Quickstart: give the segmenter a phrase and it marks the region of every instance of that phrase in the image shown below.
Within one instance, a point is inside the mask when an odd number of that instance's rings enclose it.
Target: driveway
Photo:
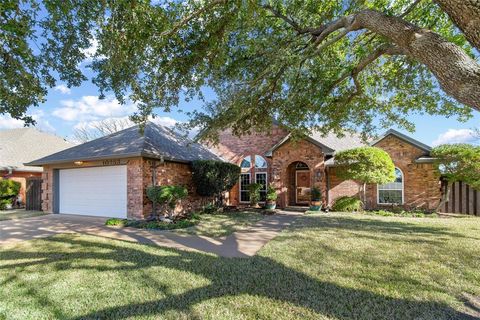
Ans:
[[[20,241],[42,238],[65,233],[78,233],[110,238],[114,239],[168,247],[177,249],[198,251],[211,253],[226,257],[247,257],[252,256],[279,233],[283,229],[292,223],[299,214],[281,213],[277,215],[268,216],[247,230],[236,232],[226,237],[220,238],[211,238],[202,236],[178,234],[170,231],[157,231],[128,228],[111,228],[104,225],[106,218],[70,215],[54,214],[19,220],[0,221],[0,246],[13,244]]]

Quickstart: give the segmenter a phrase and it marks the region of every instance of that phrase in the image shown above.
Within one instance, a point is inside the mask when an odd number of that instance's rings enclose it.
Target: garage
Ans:
[[[73,214],[82,215],[127,218],[127,172],[126,165],[121,165],[117,166],[112,166],[66,169],[60,169],[58,175],[58,212],[64,214]]]

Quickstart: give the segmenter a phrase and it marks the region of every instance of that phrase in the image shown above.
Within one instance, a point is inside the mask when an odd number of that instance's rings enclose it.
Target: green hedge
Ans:
[[[3,179],[1,180],[0,181],[0,199],[12,198],[18,195],[20,191],[21,185],[19,182],[7,179]]]
[[[361,200],[356,197],[353,197],[343,196],[336,199],[332,207],[333,212],[334,211],[341,212],[358,212],[363,210],[363,204]]]
[[[240,173],[240,167],[233,164],[220,161],[210,160],[198,160],[192,162],[192,172],[193,180],[198,195],[211,197],[212,196],[218,197],[222,192],[230,190],[238,181]]]

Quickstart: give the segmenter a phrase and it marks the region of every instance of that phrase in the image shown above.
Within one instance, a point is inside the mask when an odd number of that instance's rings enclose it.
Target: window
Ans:
[[[260,201],[262,202],[266,201],[267,185],[267,173],[256,173],[256,183],[258,183],[262,185],[262,187],[260,191]]]
[[[243,168],[249,169],[247,168],[251,168],[252,163],[251,158],[251,156],[248,156],[244,158],[241,163],[240,166],[243,170]]]
[[[259,155],[255,155],[255,168],[267,168],[267,162],[263,157]]]
[[[249,202],[250,200],[249,190],[250,180],[250,174],[248,173],[242,173],[240,176],[240,201],[243,202]]]
[[[403,204],[403,192],[404,194],[403,174],[401,170],[395,167],[395,172],[396,178],[394,182],[382,185],[378,185],[378,195],[377,193],[378,204]]]

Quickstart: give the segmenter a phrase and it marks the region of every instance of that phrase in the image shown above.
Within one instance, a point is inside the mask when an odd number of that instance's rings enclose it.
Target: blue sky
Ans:
[[[126,118],[136,110],[133,105],[121,106],[112,96],[99,101],[97,88],[91,82],[86,82],[80,87],[68,89],[63,83],[58,83],[56,87],[51,89],[44,104],[36,108],[31,108],[29,112],[37,121],[37,127],[42,130],[50,132],[69,140],[73,140],[73,131],[79,127],[89,127],[93,122],[111,118]],[[418,140],[430,145],[453,142],[475,142],[472,133],[472,128],[480,128],[480,112],[474,112],[474,117],[467,122],[463,123],[454,118],[449,119],[441,116],[414,115],[409,119],[414,122],[417,130],[413,133],[400,130]],[[186,121],[186,115],[176,109],[169,113],[157,112],[158,116],[157,121],[162,124],[172,126],[177,121]],[[0,130],[22,127],[23,123],[0,114]],[[180,109],[188,111],[201,107],[201,102],[195,101],[181,102]],[[214,97],[213,93],[206,90],[206,99]],[[81,68],[85,68],[86,62]]]

